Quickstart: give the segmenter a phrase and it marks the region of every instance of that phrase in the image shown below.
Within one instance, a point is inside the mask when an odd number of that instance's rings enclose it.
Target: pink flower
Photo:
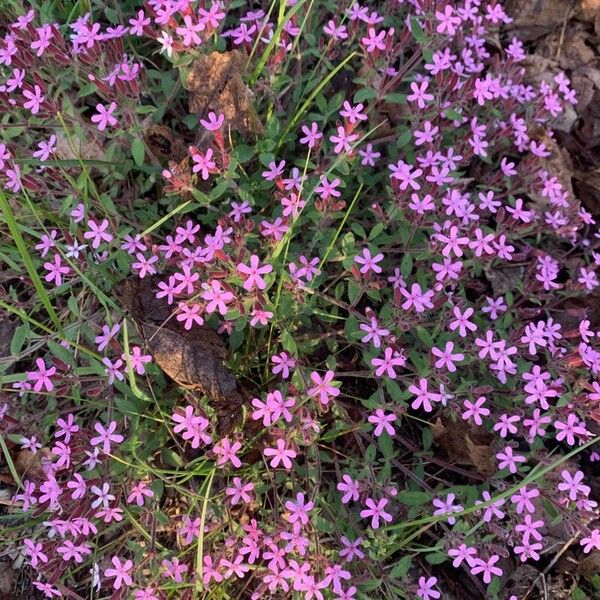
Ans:
[[[514,474],[518,471],[517,463],[525,463],[527,459],[523,456],[518,455],[514,455],[512,447],[508,446],[503,451],[496,454],[496,458],[498,459],[498,463],[499,469],[508,468],[510,473]]]
[[[359,255],[355,257],[355,262],[361,264],[360,271],[363,275],[371,271],[375,273],[382,273],[382,268],[377,264],[383,260],[384,256],[381,252],[372,257],[369,248],[364,248],[361,256]]]
[[[145,482],[140,482],[132,488],[128,497],[127,498],[127,503],[130,504],[134,503],[138,506],[143,506],[145,497],[151,498],[154,497],[154,493],[148,486]]]
[[[231,496],[231,504],[235,505],[242,501],[249,504],[252,500],[252,497],[250,493],[254,490],[254,486],[253,482],[243,483],[239,477],[233,477],[233,486],[226,488],[225,492],[227,496]]]
[[[566,423],[557,420],[554,423],[554,427],[559,431],[556,435],[557,442],[558,441],[566,440],[567,444],[571,446],[575,444],[575,436],[587,436],[588,433],[585,425],[580,422],[576,415],[571,412],[567,417]]]
[[[471,573],[476,574],[483,573],[483,579],[484,583],[489,584],[491,581],[493,575],[501,576],[503,573],[502,569],[494,566],[501,558],[497,555],[492,555],[487,562],[478,558],[474,559],[474,564],[471,568]]]
[[[342,481],[338,482],[337,489],[344,494],[342,497],[342,503],[346,504],[352,500],[356,502],[359,498],[359,482],[352,479],[347,473],[342,476]]]
[[[584,553],[590,553],[594,549],[600,551],[600,529],[593,529],[588,537],[584,537],[580,540],[580,544],[583,548]]]
[[[311,372],[310,377],[315,386],[307,390],[307,394],[312,397],[318,396],[320,403],[325,406],[329,404],[330,397],[337,397],[340,393],[340,388],[330,384],[338,382],[332,381],[335,375],[334,371],[328,370],[322,378],[316,371]]]
[[[133,563],[130,559],[123,562],[116,556],[114,556],[111,561],[114,567],[105,570],[104,575],[108,578],[114,578],[113,586],[115,590],[121,589],[122,585],[131,586],[133,583],[130,573],[133,567]]]
[[[272,457],[270,463],[269,463],[272,468],[277,468],[281,462],[284,468],[288,470],[291,469],[292,465],[291,459],[295,458],[297,454],[294,450],[288,449],[284,440],[280,438],[276,440],[276,448],[265,448],[263,452],[267,457]]]
[[[390,379],[395,379],[397,375],[394,367],[402,367],[406,365],[406,358],[398,352],[389,347],[384,350],[384,358],[372,358],[371,363],[376,369],[375,374],[378,378],[385,373]]]
[[[23,90],[23,96],[28,100],[23,103],[23,107],[30,110],[31,114],[36,115],[39,111],[40,107],[43,102],[45,98],[39,85],[35,84],[33,92],[27,89]]]
[[[430,299],[434,296],[434,291],[422,291],[420,285],[417,283],[413,283],[410,292],[405,288],[400,289],[401,294],[406,298],[402,305],[403,310],[408,310],[413,307],[416,312],[419,313],[425,312],[426,309],[433,309],[433,304]]]
[[[303,493],[298,493],[296,497],[296,503],[290,500],[285,502],[285,507],[289,514],[285,516],[286,520],[292,524],[295,532],[299,532],[301,528],[309,523],[309,517],[308,513],[314,508],[314,503],[310,501],[305,502],[305,498]]]
[[[435,363],[435,367],[439,369],[441,368],[445,368],[450,372],[456,372],[456,367],[453,363],[464,360],[464,354],[459,352],[453,353],[454,347],[454,342],[448,341],[445,346],[444,351],[434,346],[431,353],[439,359]]]
[[[216,163],[212,160],[213,152],[212,148],[208,148],[205,154],[195,151],[192,154],[192,159],[194,163],[192,170],[195,173],[201,172],[201,176],[203,180],[207,180],[209,178],[209,174],[216,172]]]
[[[242,263],[237,265],[237,269],[242,275],[246,275],[246,278],[243,284],[243,288],[250,292],[255,287],[261,290],[266,289],[266,283],[262,277],[262,275],[269,273],[273,270],[272,265],[268,264],[263,266],[259,266],[260,260],[257,255],[252,255],[250,258],[250,267]]]
[[[118,123],[117,119],[113,115],[113,114],[117,107],[117,104],[113,101],[106,107],[99,103],[96,106],[97,113],[91,117],[91,121],[98,124],[97,125],[98,130],[103,131],[107,125],[114,127]]]
[[[275,366],[272,369],[273,374],[277,374],[281,373],[282,379],[287,379],[290,374],[290,369],[295,368],[296,364],[295,360],[291,357],[285,352],[282,352],[278,355],[274,355],[270,358]]]
[[[212,450],[218,457],[216,466],[223,467],[229,460],[235,468],[241,467],[241,462],[236,453],[240,450],[242,446],[241,442],[236,441],[232,444],[227,437],[218,442],[213,446]]]
[[[423,600],[434,600],[440,598],[441,594],[436,589],[435,591],[434,587],[437,583],[437,577],[430,577],[426,579],[425,577],[420,577],[418,581],[419,588],[416,593]]]
[[[215,131],[221,128],[225,119],[225,115],[221,113],[217,116],[215,112],[210,111],[208,115],[208,120],[200,119],[200,123],[206,130],[211,131]]]
[[[102,449],[105,454],[109,454],[111,450],[111,443],[119,444],[123,442],[124,438],[122,435],[115,433],[118,424],[114,421],[111,421],[106,428],[101,423],[97,422],[94,425],[94,429],[99,435],[90,439],[90,444],[93,446],[102,445]]]
[[[391,424],[397,419],[396,415],[392,413],[386,415],[382,409],[378,408],[375,412],[375,414],[368,417],[368,421],[376,426],[373,434],[378,438],[384,430],[391,436],[395,435],[395,431]]]
[[[467,409],[462,415],[463,420],[467,420],[472,417],[477,426],[481,426],[483,422],[481,416],[489,416],[490,412],[488,408],[483,408],[483,404],[486,402],[486,398],[482,396],[477,399],[475,403],[471,403],[469,400],[465,400],[463,404],[466,409]]]
[[[38,357],[35,362],[38,369],[38,371],[27,372],[27,377],[28,381],[35,382],[33,388],[34,392],[40,392],[44,387],[48,392],[52,391],[54,387],[51,378],[56,372],[56,367],[46,368],[44,360]]]
[[[371,518],[371,527],[374,529],[378,529],[380,525],[380,519],[388,523],[392,521],[392,515],[386,512],[385,508],[388,503],[388,498],[383,498],[376,503],[372,498],[368,498],[364,501],[368,508],[362,510],[360,513],[361,518]]]
[[[584,477],[583,471],[578,471],[572,476],[567,470],[563,470],[561,475],[565,483],[558,483],[558,490],[569,493],[569,500],[576,501],[579,493],[586,497],[590,493],[591,489],[590,487],[581,483]]]
[[[89,231],[84,232],[84,238],[92,241],[91,245],[93,249],[97,249],[103,241],[110,242],[114,237],[106,231],[109,227],[109,223],[108,219],[103,219],[99,225],[92,220],[88,220],[87,224]]]

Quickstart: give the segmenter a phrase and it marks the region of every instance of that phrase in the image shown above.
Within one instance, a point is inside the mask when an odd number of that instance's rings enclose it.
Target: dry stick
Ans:
[[[436,464],[441,467],[455,472],[469,478],[481,481],[486,481],[485,477],[477,473],[472,472],[432,456],[423,456],[423,460],[430,463]],[[398,435],[397,434],[396,439],[409,450],[414,453],[421,450],[415,446],[408,440],[402,436]]]
[[[552,560],[544,570],[543,572],[538,575],[531,585],[522,600],[526,600],[531,593],[536,583],[540,578],[544,578],[550,570],[555,564],[558,560],[566,551],[580,535],[580,532],[576,532],[562,547]]]
[[[564,40],[566,29],[567,24],[573,10],[574,6],[574,0],[571,0],[571,3],[566,12],[562,25],[555,58],[558,60],[560,57]]]

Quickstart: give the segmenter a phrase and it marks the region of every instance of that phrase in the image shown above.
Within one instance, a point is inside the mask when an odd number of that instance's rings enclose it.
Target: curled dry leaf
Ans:
[[[496,470],[494,454],[492,447],[493,436],[480,428],[476,428],[462,420],[454,421],[449,414],[442,414],[435,423],[430,425],[434,440],[438,444],[445,450],[450,460],[454,463],[462,465],[469,465],[475,467],[480,474],[488,476]]]
[[[224,430],[229,429],[240,413],[244,398],[238,387],[236,378],[223,364],[227,354],[225,343],[215,331],[207,326],[196,326],[188,331],[173,316],[173,308],[163,299],[156,299],[157,283],[165,278],[157,275],[141,279],[135,276],[123,280],[114,287],[114,293],[130,313],[156,364],[180,386],[198,391],[208,396],[219,419],[219,429]]]
[[[233,50],[222,53],[214,52],[199,57],[191,64],[191,69],[187,78],[186,87],[189,91],[189,112],[197,113],[200,118],[205,118],[211,110],[225,115],[225,126],[246,136],[262,134],[263,127],[252,103],[253,92],[246,86],[242,78],[247,58],[240,50]]]
[[[168,127],[162,125],[151,123],[146,130],[144,134],[144,141],[148,149],[158,158],[173,160],[180,163],[187,155],[187,150],[184,142],[178,134]]]

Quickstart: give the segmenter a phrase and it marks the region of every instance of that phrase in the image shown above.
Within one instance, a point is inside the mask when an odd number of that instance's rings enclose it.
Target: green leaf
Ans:
[[[48,339],[47,345],[53,355],[60,360],[66,364],[71,366],[75,366],[75,361],[73,353],[66,348]]]
[[[427,562],[433,565],[437,565],[442,563],[449,559],[448,558],[446,554],[440,553],[427,553],[426,558]]]
[[[387,459],[393,455],[393,445],[391,437],[384,431],[378,439],[379,441],[379,446],[383,456]]]
[[[395,144],[394,144],[397,149],[400,149],[407,145],[411,140],[412,138],[412,132],[409,130],[405,130],[404,132],[397,137]]]
[[[410,18],[411,24],[411,32],[416,42],[422,45],[427,42],[427,38],[424,32],[418,19],[414,16]]]
[[[298,356],[298,349],[295,341],[291,335],[288,330],[283,330],[281,336],[282,345],[285,351],[286,351],[294,356]]]
[[[421,506],[431,501],[430,495],[424,492],[418,491],[402,491],[396,496],[396,500],[408,506]]]
[[[360,297],[362,295],[362,291],[360,287],[353,279],[348,279],[348,296],[350,304],[354,305]]]
[[[131,151],[134,161],[137,166],[140,167],[143,165],[144,161],[145,151],[145,147],[143,142],[139,137],[133,140]]]
[[[413,266],[413,261],[411,253],[405,253],[400,264],[400,272],[402,277],[407,277],[411,274]]]
[[[384,97],[385,102],[392,104],[406,104],[407,102],[405,94],[395,92],[388,94]]]
[[[452,109],[449,108],[444,110],[444,115],[449,119],[456,121],[462,122],[463,118],[461,114],[456,111]]]
[[[400,579],[404,577],[408,572],[411,566],[412,562],[412,556],[408,555],[401,558],[392,569],[390,573],[390,577]]]
[[[19,354],[29,333],[29,327],[27,323],[25,323],[16,328],[15,332],[11,341],[10,348],[11,356],[14,357]]]
[[[372,88],[366,87],[368,88],[363,88],[359,90],[354,94],[353,101],[356,103],[358,103],[370,100],[376,98],[377,92]]]

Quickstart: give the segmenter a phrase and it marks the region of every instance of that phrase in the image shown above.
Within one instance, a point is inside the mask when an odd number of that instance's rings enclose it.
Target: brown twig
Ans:
[[[581,534],[577,531],[562,547],[560,550],[546,567],[543,572],[540,573],[532,583],[523,598],[523,600],[527,600],[527,599],[532,592],[538,580],[541,578],[543,579],[560,558],[579,536]]]
[[[566,27],[569,19],[572,13],[574,6],[574,0],[571,0],[571,2],[567,9],[562,25],[555,58],[558,60],[560,57],[566,31]]]

